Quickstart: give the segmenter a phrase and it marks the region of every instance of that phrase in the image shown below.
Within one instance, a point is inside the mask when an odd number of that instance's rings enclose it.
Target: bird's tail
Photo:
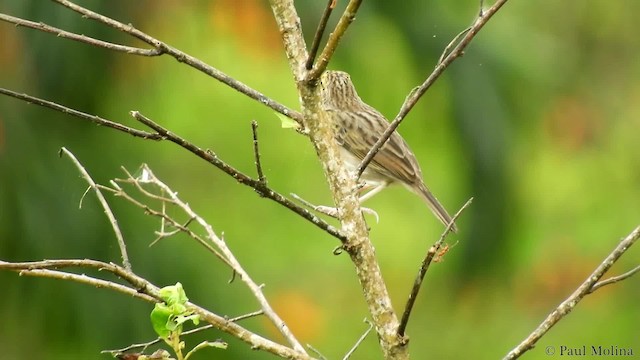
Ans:
[[[436,198],[423,183],[417,186],[417,192],[423,199],[427,204],[435,216],[446,226],[447,226],[452,222],[452,218],[445,209]],[[457,233],[458,229],[454,223],[450,230]]]

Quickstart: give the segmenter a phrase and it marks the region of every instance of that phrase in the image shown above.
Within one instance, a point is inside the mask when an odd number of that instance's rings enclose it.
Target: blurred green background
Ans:
[[[451,251],[429,271],[408,329],[414,359],[497,359],[507,353],[591,272],[622,237],[640,223],[640,81],[640,54],[635,27],[640,2],[629,0],[612,1],[510,1],[421,101],[399,129],[420,160],[427,184],[452,213],[473,195],[476,200],[459,222],[460,234],[450,238]],[[222,234],[257,282],[266,284],[265,293],[303,343],[310,343],[330,359],[341,358],[366,328],[367,311],[348,256],[332,256],[337,240],[171,143],[145,141],[7,97],[0,97],[0,259],[18,261],[60,258],[90,258],[118,262],[118,250],[112,231],[93,194],[77,209],[86,185],[70,162],[56,155],[62,145],[75,153],[98,183],[122,176],[121,165],[133,171],[144,161]],[[169,57],[151,58],[127,56],[4,23],[0,25],[0,85],[138,127],[127,112],[137,110],[249,174],[254,175],[250,120],[258,120],[263,164],[271,186],[283,194],[294,192],[315,203],[329,204],[330,196],[312,147],[306,138],[284,128],[271,110]],[[1,359],[107,359],[98,352],[154,338],[148,317],[152,305],[104,290],[77,284],[0,272]],[[265,1],[250,0],[190,1],[86,1],[81,4],[137,27],[197,57],[284,104],[298,109],[297,96],[272,15]],[[365,2],[329,67],[350,72],[362,98],[389,117],[394,117],[407,93],[428,75],[446,44],[478,14],[478,1],[369,1]],[[235,316],[259,309],[239,280],[228,285],[229,271],[190,239],[179,235],[149,247],[160,224],[120,199],[108,197],[126,237],[134,270],[160,286],[182,282],[190,299],[222,315]],[[401,312],[420,260],[443,229],[419,198],[397,186],[366,203],[382,216],[379,224],[372,223],[371,236],[396,309]],[[640,351],[640,281],[636,278],[591,294],[572,314],[553,329],[526,358],[546,358],[544,346],[614,345]],[[0,11],[131,46],[141,43],[47,1],[8,0],[0,3]],[[206,338],[229,341],[229,350],[204,350],[193,359],[271,359],[272,355],[256,352],[225,334],[214,330],[186,340],[189,347]],[[308,44],[326,1],[297,2]],[[353,358],[381,359],[375,336],[369,336]],[[263,318],[244,321],[243,325],[272,339],[281,339]],[[624,272],[639,263],[638,249],[633,249],[615,267],[611,274]]]

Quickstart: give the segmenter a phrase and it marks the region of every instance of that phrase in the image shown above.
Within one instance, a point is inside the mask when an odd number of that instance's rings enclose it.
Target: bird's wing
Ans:
[[[343,147],[361,161],[388,127],[389,123],[378,111],[368,106],[367,110],[351,112],[347,114],[338,111],[339,116],[354,116],[358,119],[343,119],[343,126],[338,127],[336,136]],[[423,181],[419,165],[408,145],[398,133],[394,132],[386,143],[379,151],[369,165],[371,169],[382,174],[408,184],[412,184]],[[357,131],[350,130],[354,126],[360,127]],[[370,115],[375,113],[377,116]]]

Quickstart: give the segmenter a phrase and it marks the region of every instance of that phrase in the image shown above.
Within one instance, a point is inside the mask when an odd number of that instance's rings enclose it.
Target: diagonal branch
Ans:
[[[346,238],[341,232],[333,226],[274,190],[268,187],[258,179],[253,179],[227,164],[210,151],[202,149],[166,129],[140,114],[132,111],[132,116],[152,129],[159,129],[163,132],[153,133],[135,129],[113,121],[107,120],[98,116],[89,114],[52,102],[24,94],[20,94],[0,87],[0,93],[34,104],[51,109],[105,126],[143,139],[162,140],[169,140],[191,152],[230,175],[240,183],[253,188],[262,196],[272,200],[284,206],[331,235],[344,242]]]
[[[358,168],[357,176],[360,177],[377,153],[386,143],[392,134],[412,109],[419,100],[434,83],[455,60],[463,55],[464,49],[468,46],[478,33],[492,17],[508,0],[497,0],[491,8],[480,14],[473,24],[469,29],[465,29],[461,34],[466,34],[448,55],[444,56],[437,64],[433,71],[424,82],[424,83],[410,93],[401,108],[399,112],[389,126],[363,159]],[[454,38],[453,43],[460,37],[459,35]],[[450,45],[446,47],[449,49]]]
[[[322,15],[316,31],[314,37],[311,48],[309,52],[309,55],[305,64],[305,68],[308,70],[312,69],[322,38],[326,28],[326,26],[332,12],[336,5],[337,0],[329,0]]]
[[[95,192],[99,202],[103,208],[106,215],[114,231],[120,251],[123,265],[126,270],[131,271],[131,264],[128,257],[125,241],[116,219],[107,202],[99,188],[84,167],[70,151],[63,147],[60,151],[63,154],[67,155],[78,169],[82,176],[89,184],[89,185]]]
[[[70,32],[39,22],[35,22],[20,18],[0,13],[0,21],[4,21],[16,25],[38,30],[56,35],[58,37],[64,38],[111,50],[122,52],[129,54],[143,56],[157,56],[163,54],[158,48],[150,49],[145,49],[117,44]]]
[[[640,237],[640,225],[618,243],[614,249],[587,278],[576,290],[555,309],[546,318],[531,334],[505,356],[502,360],[511,360],[516,359],[535,346],[536,342],[543,336],[557,323],[572,311],[584,297],[602,286],[597,286],[599,280]]]
[[[15,92],[4,88],[0,88],[0,93],[33,104],[48,108],[60,112],[86,120],[88,120],[98,125],[107,127],[124,132],[136,137],[153,140],[162,140],[162,136],[157,133],[152,133],[145,131],[135,129],[110,120],[105,119],[98,116],[85,113],[56,103],[28,95]]]
[[[55,34],[59,36],[82,42],[106,49],[123,52],[134,55],[149,56],[157,56],[165,54],[212,77],[239,92],[300,123],[303,116],[298,112],[293,110],[255,90],[243,83],[227,75],[221,71],[188,54],[177,49],[137,29],[129,24],[124,24],[118,21],[92,11],[67,0],[51,0],[78,13],[84,17],[99,22],[138,39],[153,47],[153,49],[144,49],[115,44],[77,34],[71,33],[45,24],[37,23],[3,14],[0,20],[42,31]]]
[[[224,162],[214,153],[208,150],[204,150],[192,143],[182,138],[136,111],[132,111],[131,114],[137,120],[159,133],[163,138],[176,144],[187,150],[215,166],[232,177],[241,184],[251,187],[257,191],[262,196],[272,200],[286,207],[328,233],[342,241],[346,240],[345,236],[337,229],[323,220],[319,218],[307,210],[299,206],[289,199],[267,187],[261,182],[248,176]]]
[[[307,77],[307,82],[313,82],[318,79],[325,70],[339,43],[350,24],[355,20],[355,16],[363,0],[350,0],[335,29],[330,35],[328,40],[314,67],[309,73]]]
[[[626,279],[640,272],[640,266],[637,266],[631,270],[620,275],[611,277],[605,280],[603,280],[593,285],[589,291],[589,294],[594,292],[604,286],[610,285]]]
[[[458,211],[453,217],[449,224],[436,242],[429,249],[422,263],[413,285],[406,304],[405,307],[398,330],[398,336],[405,336],[405,331],[416,299],[427,271],[435,256],[439,252],[446,237],[451,231],[457,219],[462,213],[472,202],[474,198],[470,198]]]

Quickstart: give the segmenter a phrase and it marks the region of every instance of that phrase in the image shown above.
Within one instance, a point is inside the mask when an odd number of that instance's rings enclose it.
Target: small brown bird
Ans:
[[[342,150],[343,161],[350,170],[355,171],[364,157],[382,135],[389,125],[388,120],[378,111],[364,102],[358,95],[349,75],[340,71],[325,71],[320,79],[322,102],[322,107],[330,116],[334,122],[336,139]],[[452,218],[429,190],[424,183],[420,167],[413,153],[406,142],[398,133],[394,132],[386,143],[380,150],[363,173],[361,177],[365,184],[365,189],[370,189],[360,198],[361,202],[370,198],[392,183],[400,183],[421,197],[427,204],[436,217],[446,226],[451,222]],[[453,231],[458,231],[454,224]]]

